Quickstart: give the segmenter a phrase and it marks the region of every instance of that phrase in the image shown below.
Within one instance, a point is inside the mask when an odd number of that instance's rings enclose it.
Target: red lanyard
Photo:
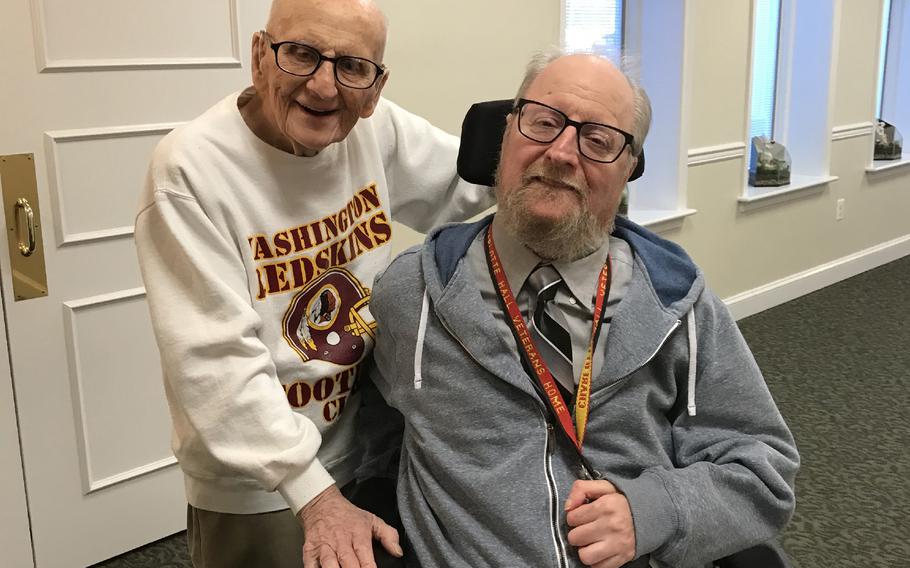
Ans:
[[[581,453],[588,417],[595,346],[602,326],[602,317],[610,285],[610,262],[609,255],[599,275],[593,315],[592,332],[577,388],[575,400],[575,420],[574,424],[554,378],[535,346],[507,279],[493,240],[493,228],[490,224],[485,241],[485,249],[489,268],[502,304],[509,315],[508,322],[528,364],[536,376],[551,409],[558,419],[565,433]]]

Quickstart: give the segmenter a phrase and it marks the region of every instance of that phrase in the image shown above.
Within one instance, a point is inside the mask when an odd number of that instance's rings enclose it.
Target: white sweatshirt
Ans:
[[[340,486],[351,480],[357,457],[353,426],[359,397],[354,387],[359,366],[373,345],[373,319],[368,306],[373,278],[390,261],[391,218],[424,232],[442,221],[464,219],[492,205],[492,191],[460,181],[455,171],[458,140],[383,99],[372,117],[359,121],[347,138],[312,157],[296,157],[264,143],[249,130],[238,111],[236,92],[196,119],[167,135],[153,155],[135,226],[135,239],[163,369],[166,393],[173,420],[173,448],[185,475],[188,502],[197,508],[230,513],[257,513],[290,507],[296,512],[334,481]]]

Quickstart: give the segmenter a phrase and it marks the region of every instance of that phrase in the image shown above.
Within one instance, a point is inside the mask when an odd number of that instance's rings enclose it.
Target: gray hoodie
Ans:
[[[601,372],[594,378],[583,455],[598,476],[611,481],[629,500],[635,528],[637,566],[652,563],[679,568],[695,567],[774,537],[787,522],[794,508],[793,484],[799,461],[794,442],[736,325],[722,302],[705,288],[703,275],[681,248],[622,218],[613,234],[629,243],[635,258],[632,281],[611,322]],[[399,473],[399,511],[416,555],[423,567],[582,566],[574,549],[568,544],[564,503],[573,482],[583,477],[579,454],[560,432],[521,363],[516,346],[499,332],[463,257],[475,236],[489,224],[490,217],[477,223],[446,225],[429,235],[424,245],[400,254],[375,284],[370,308],[379,325],[374,382],[387,402],[406,417]],[[380,436],[385,426],[377,424],[361,434]]]

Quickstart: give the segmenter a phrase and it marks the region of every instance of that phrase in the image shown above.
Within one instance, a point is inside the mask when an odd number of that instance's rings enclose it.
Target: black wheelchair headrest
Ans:
[[[506,124],[506,118],[513,108],[513,99],[484,102],[473,104],[466,114],[462,126],[461,140],[457,162],[457,169],[460,177],[471,183],[493,187],[495,183],[495,174],[498,163],[502,139]],[[629,181],[637,179],[643,174],[645,163],[644,151],[641,152],[635,169],[631,175]]]

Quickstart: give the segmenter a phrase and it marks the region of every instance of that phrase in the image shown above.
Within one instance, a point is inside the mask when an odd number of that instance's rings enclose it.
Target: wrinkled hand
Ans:
[[[397,530],[378,517],[351,504],[340,492],[336,486],[332,485],[312,500],[298,512],[297,517],[304,531],[303,568],[376,568],[372,547],[372,539],[378,539],[390,554],[400,558],[403,554]]]
[[[567,523],[571,529],[568,534],[569,543],[578,548],[579,557],[584,565],[596,568],[618,568],[633,559],[635,554],[635,537],[633,521],[630,507],[626,497],[619,492],[613,484],[605,480],[579,480],[574,483],[566,501]]]

